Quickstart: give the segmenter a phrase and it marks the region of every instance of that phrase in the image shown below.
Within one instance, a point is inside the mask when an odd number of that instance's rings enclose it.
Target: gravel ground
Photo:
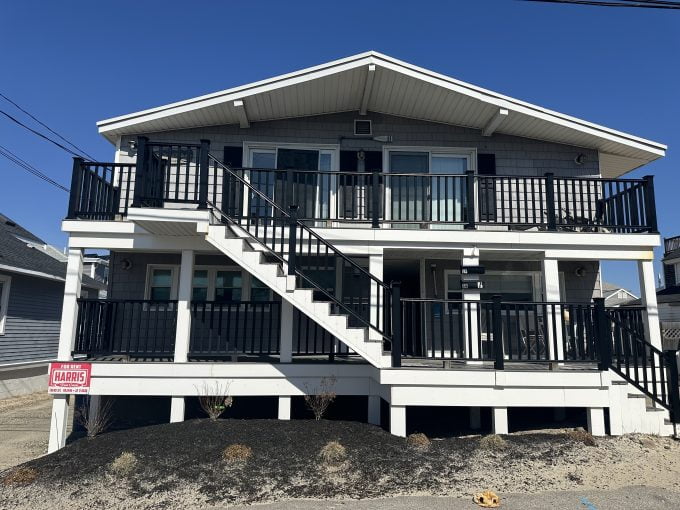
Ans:
[[[331,501],[318,502],[320,509],[345,500],[401,496],[444,496],[468,500],[474,492],[490,489],[500,494],[525,494],[554,491],[602,491],[637,485],[680,492],[680,444],[672,439],[637,436],[597,439],[597,446],[587,446],[566,432],[510,434],[499,444],[475,437],[433,440],[427,450],[419,450],[377,427],[354,422],[291,420],[219,420],[195,420],[109,433],[91,440],[78,440],[57,453],[36,459],[23,465],[34,470],[36,480],[26,485],[0,483],[0,509],[68,508],[72,509],[121,508],[128,510],[155,508],[226,508],[233,504],[260,503],[299,498]],[[252,456],[245,462],[230,464],[221,459],[224,447],[238,442],[252,448]],[[318,454],[328,440],[336,440],[346,448],[347,458],[333,463],[322,462]],[[110,463],[124,451],[133,452],[138,462],[129,475],[113,473]]]
[[[35,458],[45,454],[47,449],[52,398],[46,392],[0,400],[0,471]]]

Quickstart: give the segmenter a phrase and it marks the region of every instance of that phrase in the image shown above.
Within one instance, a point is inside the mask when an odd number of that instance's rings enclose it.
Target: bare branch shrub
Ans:
[[[33,482],[37,478],[38,472],[34,468],[28,467],[18,467],[7,474],[2,480],[3,485],[7,486],[12,485],[27,485]]]
[[[88,438],[93,438],[107,430],[110,426],[113,419],[113,415],[112,411],[113,403],[113,399],[102,399],[98,409],[90,410],[90,396],[85,404],[76,409],[75,414],[75,419],[86,431]]]
[[[336,396],[334,389],[336,382],[335,376],[322,378],[318,387],[311,389],[306,385],[305,386],[307,393],[304,397],[307,407],[311,410],[314,415],[316,420],[320,420],[332,402],[335,400]]]
[[[597,442],[591,433],[582,428],[577,428],[567,432],[567,436],[574,441],[582,443],[587,446],[597,446]]]
[[[249,459],[252,454],[252,449],[246,445],[240,444],[232,444],[225,448],[223,452],[223,458],[228,464],[242,463]]]
[[[322,448],[319,454],[320,458],[327,464],[335,464],[344,461],[346,458],[346,448],[341,444],[337,441],[330,441]]]
[[[500,435],[494,434],[490,434],[482,437],[479,442],[479,447],[483,449],[494,451],[499,451],[504,450],[507,446],[506,442]]]
[[[122,452],[119,456],[110,463],[109,468],[112,473],[119,476],[126,477],[130,475],[136,468],[139,462],[135,454],[131,452]]]
[[[213,421],[218,419],[233,403],[233,397],[229,396],[230,383],[220,384],[218,381],[212,387],[205,382],[200,390],[199,403],[201,408],[208,416]]]
[[[406,441],[409,447],[421,450],[427,450],[430,445],[430,441],[428,437],[423,433],[414,433],[407,436]]]

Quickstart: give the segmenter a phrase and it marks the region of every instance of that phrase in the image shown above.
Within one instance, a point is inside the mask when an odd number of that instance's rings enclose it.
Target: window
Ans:
[[[172,295],[173,285],[173,274],[174,272],[172,268],[152,268],[151,273],[149,291],[149,299],[154,300],[170,300]]]
[[[219,302],[236,301],[241,301],[242,291],[242,276],[241,271],[217,271],[215,281],[215,301]]]
[[[494,294],[501,295],[504,301],[521,301],[528,302],[532,301],[541,294],[540,288],[536,286],[540,284],[538,276],[535,278],[532,272],[488,271],[479,278],[483,283],[485,287],[481,290],[480,297],[481,300],[491,300]],[[458,300],[462,299],[461,278],[459,271],[446,271],[446,298],[452,300]]]
[[[5,276],[0,275],[0,335],[5,334],[5,329],[8,309],[9,299],[9,293],[10,289],[11,277]]]
[[[271,301],[271,289],[259,280],[254,277],[251,280],[251,294],[250,299],[253,301]]]
[[[208,270],[202,269],[200,270],[195,270],[194,272],[192,284],[192,301],[208,301],[208,291],[209,283]]]

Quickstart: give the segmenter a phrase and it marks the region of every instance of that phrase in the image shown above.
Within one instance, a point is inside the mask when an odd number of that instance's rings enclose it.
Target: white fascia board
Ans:
[[[109,131],[129,127],[142,122],[160,119],[168,116],[245,98],[249,96],[312,80],[365,65],[377,64],[384,68],[412,77],[496,106],[598,137],[645,151],[658,157],[665,156],[666,145],[573,117],[485,89],[387,56],[374,51],[364,53],[234,88],[126,115],[103,120],[96,123],[100,133],[105,135]]]

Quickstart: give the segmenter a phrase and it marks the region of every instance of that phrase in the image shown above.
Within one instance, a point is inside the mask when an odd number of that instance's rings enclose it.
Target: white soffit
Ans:
[[[483,130],[487,129],[501,109],[509,112],[492,132],[543,140],[599,150],[601,173],[608,177],[616,177],[665,155],[665,145],[552,111],[424,69],[372,51],[288,74],[191,99],[98,122],[99,132],[114,144],[119,136],[228,124],[249,125],[254,122],[361,110],[365,108],[369,111]]]

